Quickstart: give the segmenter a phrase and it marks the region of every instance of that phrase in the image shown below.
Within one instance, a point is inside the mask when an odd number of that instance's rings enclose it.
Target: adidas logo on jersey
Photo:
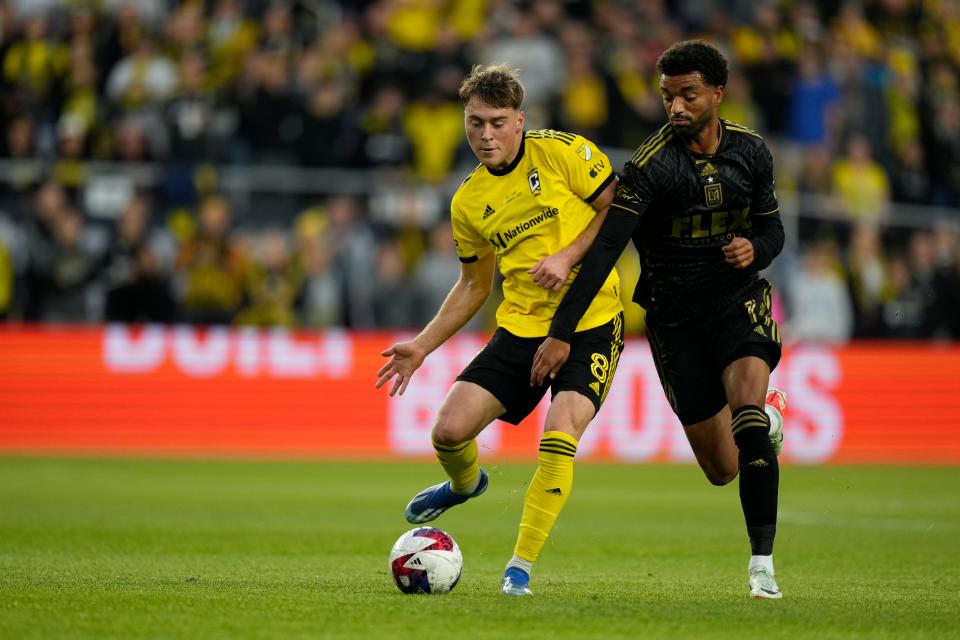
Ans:
[[[701,171],[700,176],[703,177],[713,175],[719,173],[715,168],[708,160],[705,165]]]
[[[598,382],[591,382],[589,386],[599,397],[600,394],[600,386]]]
[[[482,219],[486,219],[492,215],[496,213],[496,212],[488,203],[482,216]]]
[[[562,496],[563,494],[562,490],[559,488],[554,488],[545,490],[548,493],[555,495]]]

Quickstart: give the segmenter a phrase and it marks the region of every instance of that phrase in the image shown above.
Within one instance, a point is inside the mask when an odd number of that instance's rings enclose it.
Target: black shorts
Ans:
[[[545,338],[520,338],[501,328],[497,329],[489,342],[456,379],[474,383],[492,393],[507,410],[499,419],[512,424],[518,424],[535,409],[548,388],[551,388],[551,398],[561,391],[577,391],[591,400],[598,411],[610,387],[623,345],[623,316],[621,312],[605,325],[573,334],[569,358],[552,381],[539,387],[530,387],[530,375],[535,353]]]
[[[718,313],[678,326],[661,326],[648,316],[647,335],[654,361],[666,396],[674,412],[685,426],[703,421],[715,415],[728,403],[721,380],[721,373],[732,362],[745,356],[755,356],[764,360],[772,372],[781,358],[780,331],[771,314],[771,284],[761,279],[757,286],[739,298],[720,308]]]

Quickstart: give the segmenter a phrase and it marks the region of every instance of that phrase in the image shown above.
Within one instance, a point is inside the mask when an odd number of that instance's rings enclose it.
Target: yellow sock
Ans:
[[[444,446],[437,443],[433,443],[438,459],[451,481],[451,486],[454,492],[464,494],[471,493],[476,487],[479,477],[478,448],[475,440],[472,439],[464,443],[451,447]]]
[[[536,560],[550,532],[572,489],[574,459],[578,442],[574,437],[559,431],[549,431],[544,433],[540,443],[537,469],[527,490],[514,555],[525,560],[532,562]]]

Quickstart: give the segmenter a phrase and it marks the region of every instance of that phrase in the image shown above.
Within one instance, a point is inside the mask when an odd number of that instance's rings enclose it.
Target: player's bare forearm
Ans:
[[[592,201],[591,205],[597,213],[586,228],[579,234],[577,238],[561,251],[566,252],[572,266],[580,263],[596,238],[601,228],[615,196],[618,183],[618,179],[613,179],[611,183]]]
[[[556,253],[542,259],[533,266],[528,272],[532,275],[534,283],[543,288],[559,291],[566,283],[573,267],[581,262],[597,236],[605,218],[616,191],[617,181],[615,178],[590,204],[597,212],[585,229],[570,243]]]
[[[414,340],[429,353],[445,342],[464,326],[476,313],[487,299],[492,287],[475,281],[465,281],[462,277],[450,291],[437,313]]]
[[[608,207],[596,213],[588,226],[568,245],[559,253],[565,254],[567,260],[572,266],[580,263],[595,239],[600,229],[610,207]]]
[[[414,339],[408,342],[398,343],[381,352],[381,355],[391,359],[376,372],[379,377],[376,387],[380,387],[392,380],[390,395],[403,394],[412,376],[429,354],[451,337],[471,319],[483,304],[491,291],[494,261],[493,253],[475,262],[462,265],[460,278],[447,296],[436,315]]]
[[[558,252],[540,260],[527,272],[532,275],[534,283],[543,288],[559,291],[566,283],[574,266],[580,263],[596,236],[606,215],[607,209],[595,215],[588,226],[569,244]]]

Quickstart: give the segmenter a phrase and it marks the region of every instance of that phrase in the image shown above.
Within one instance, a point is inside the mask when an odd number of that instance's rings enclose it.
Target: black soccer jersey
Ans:
[[[583,299],[593,295],[595,281],[602,282],[631,236],[641,258],[641,275],[633,299],[647,310],[651,318],[663,324],[676,324],[698,317],[752,288],[759,278],[757,272],[767,266],[783,247],[783,235],[774,188],[772,157],[760,135],[746,128],[721,119],[719,147],[709,156],[691,152],[669,123],[648,139],[625,166],[616,196],[601,231],[585,257],[579,274],[556,312],[550,335],[567,340],[571,321],[575,324]],[[726,263],[722,249],[735,236],[747,237],[754,243],[755,259],[748,269],[738,269]]]

